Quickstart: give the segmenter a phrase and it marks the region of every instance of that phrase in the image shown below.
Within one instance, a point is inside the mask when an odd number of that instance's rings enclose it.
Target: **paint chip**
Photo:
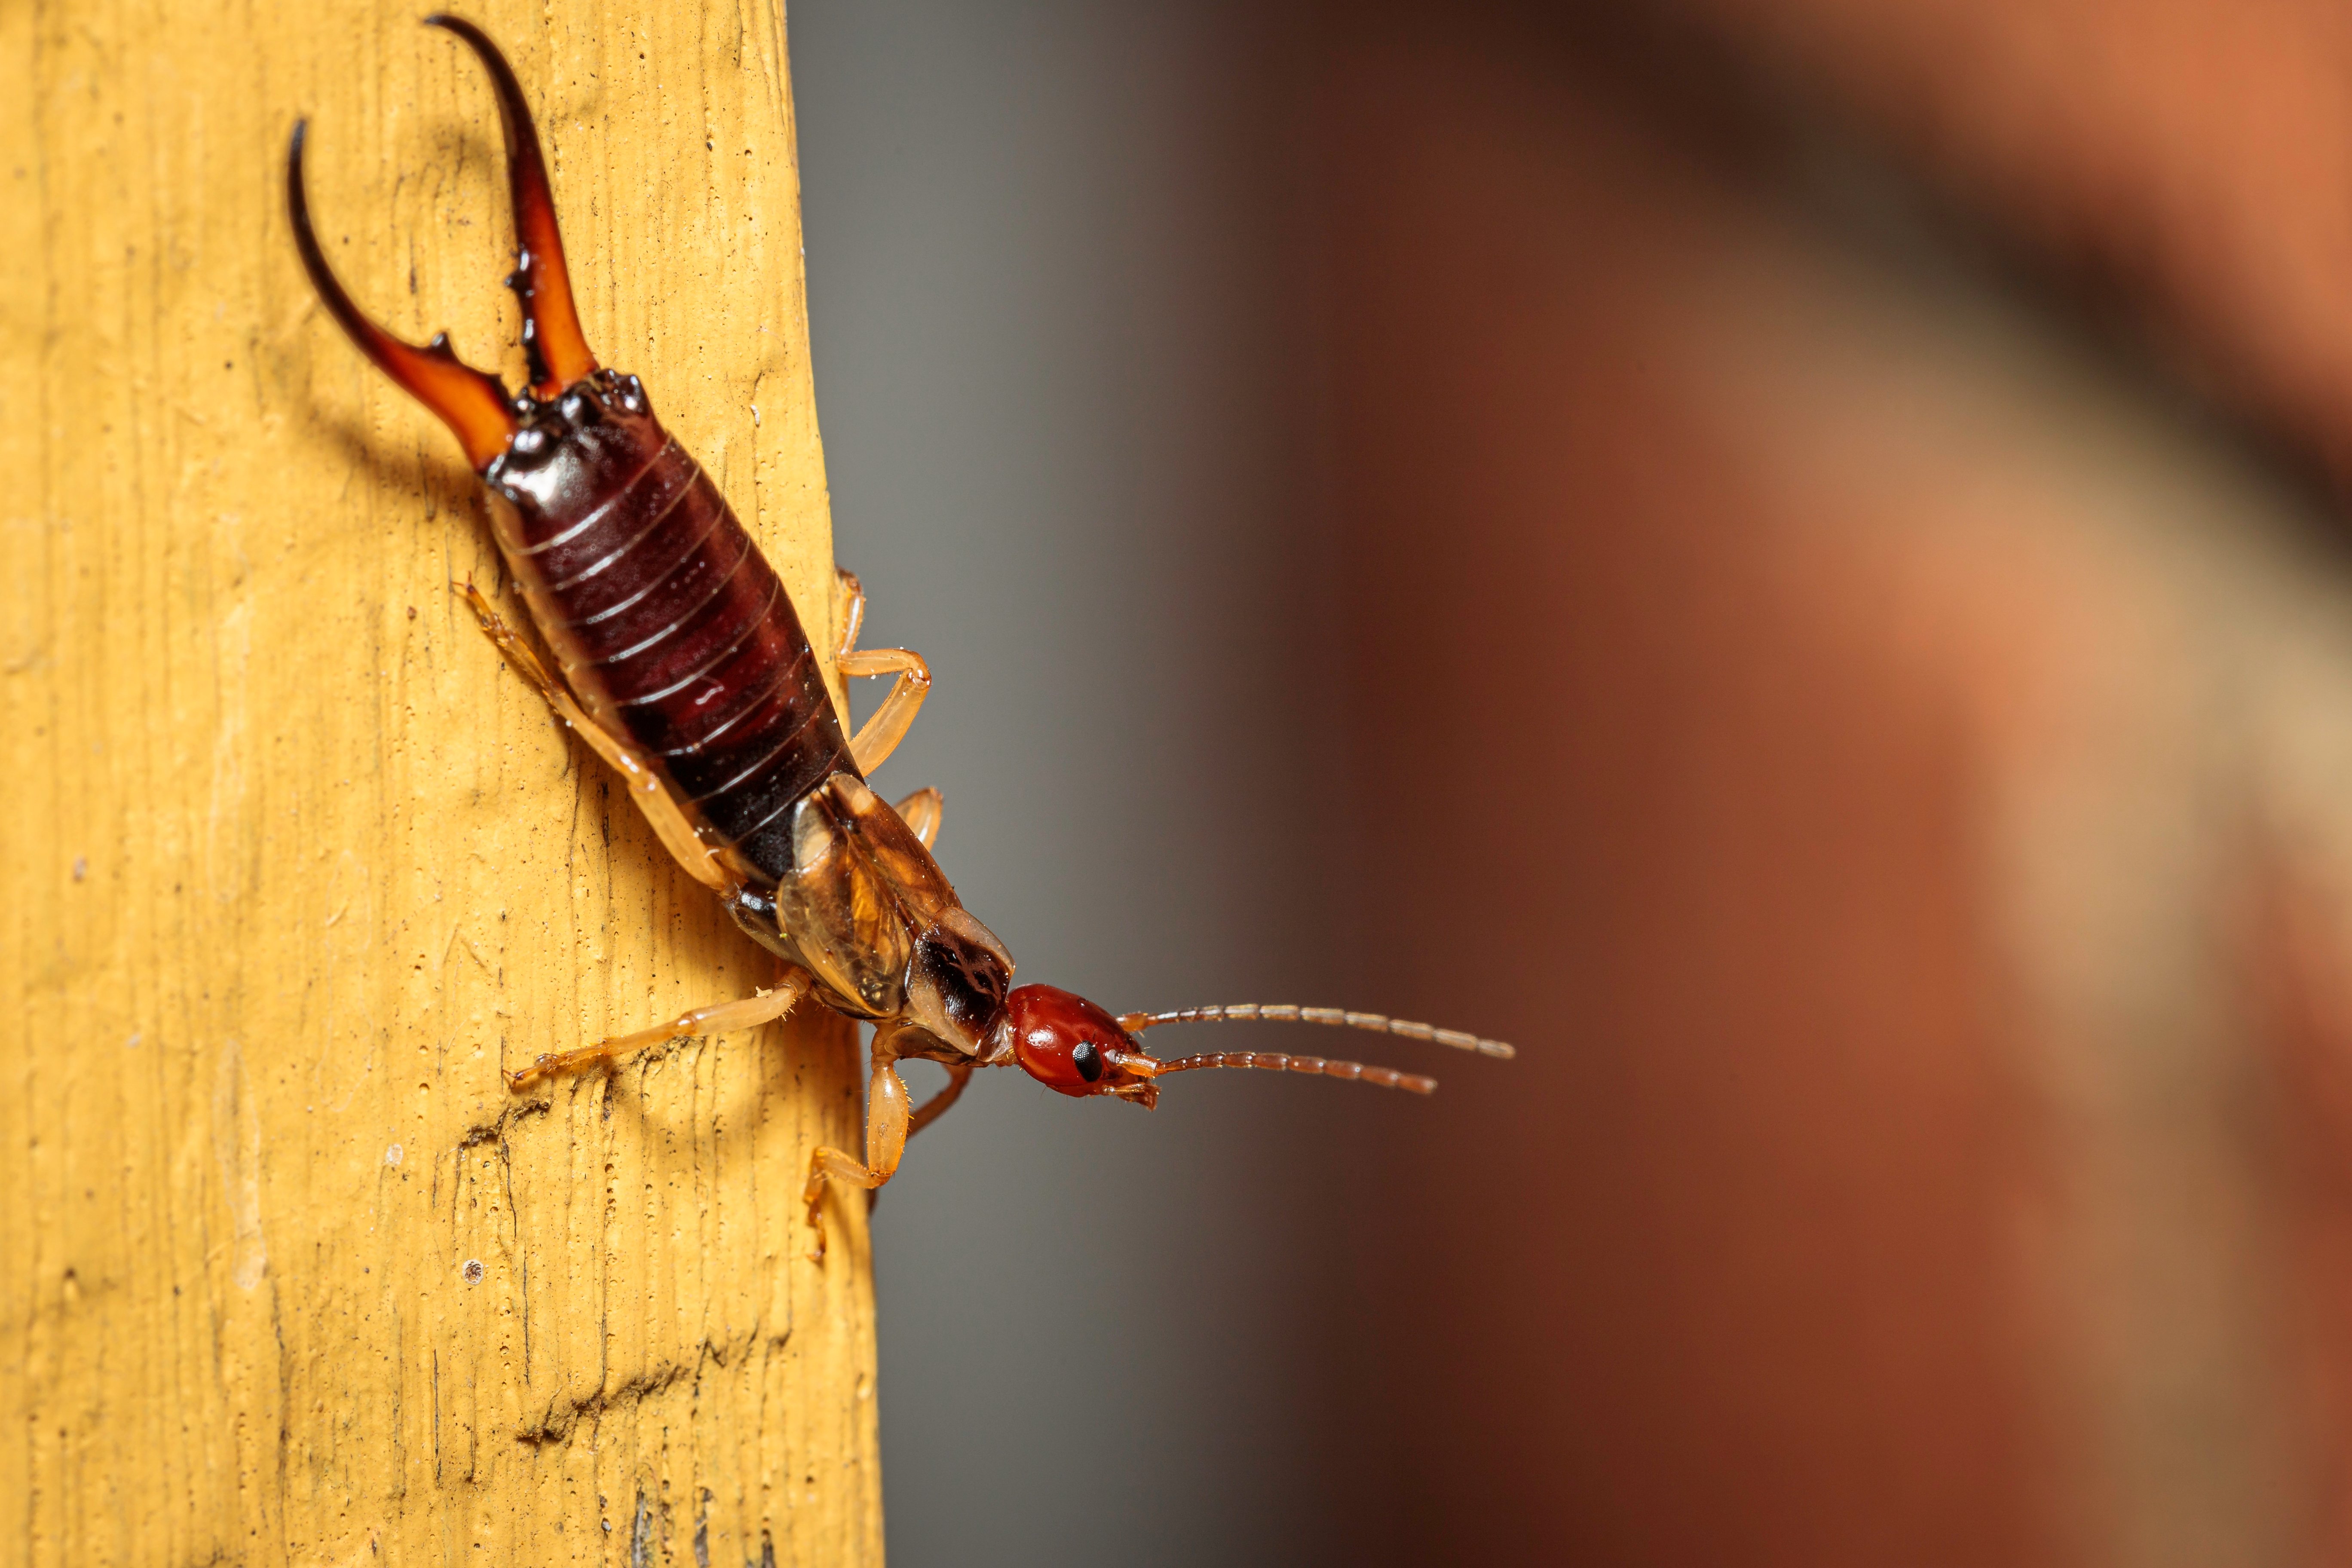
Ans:
[[[389,1167],[395,1167],[401,1164],[404,1158],[404,1150],[402,1145],[395,1142],[387,1148],[383,1158],[383,1163]]]
[[[478,1259],[467,1259],[461,1268],[461,1276],[467,1284],[479,1283],[485,1275],[484,1265]]]

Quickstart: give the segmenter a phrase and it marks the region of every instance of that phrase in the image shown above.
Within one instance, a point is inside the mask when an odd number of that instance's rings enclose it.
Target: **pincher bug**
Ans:
[[[458,360],[444,334],[420,349],[369,321],[334,278],[312,228],[302,174],[306,121],[293,128],[286,194],[299,258],[325,306],[364,355],[448,426],[486,485],[498,547],[533,626],[555,659],[551,670],[470,582],[457,588],[504,658],[628,784],[628,793],[677,862],[720,898],[739,926],[782,962],[778,987],[578,1049],[544,1055],[507,1078],[513,1091],[681,1037],[758,1026],[808,999],[874,1026],[863,1160],[827,1146],[814,1154],[804,1193],[820,1257],[826,1184],[876,1190],[895,1173],[907,1139],[948,1109],[978,1067],[1016,1066],[1055,1092],[1155,1106],[1164,1079],[1189,1070],[1243,1068],[1314,1074],[1429,1094],[1435,1080],[1381,1067],[1286,1054],[1239,1052],[1155,1058],[1139,1039],[1145,1029],[1177,1022],[1275,1019],[1361,1028],[1507,1058],[1512,1047],[1466,1034],[1341,1009],[1248,1005],[1115,1016],[1078,995],[1045,984],[1011,985],[1014,963],[1002,942],[963,907],[932,856],[942,797],[928,788],[889,805],[866,782],[905,734],[930,685],[924,660],[907,649],[856,649],[865,596],[855,577],[841,574],[848,607],[834,664],[844,677],[894,676],[896,681],[862,730],[846,737],[795,605],[707,473],[657,420],[638,378],[601,367],[586,342],[575,308],[544,162],[518,79],[488,36],[466,20],[440,14],[425,19],[468,45],[488,72],[499,108],[520,259],[509,282],[520,299],[529,384],[518,393]],[[943,1065],[947,1087],[915,1109],[894,1064],[915,1058]]]

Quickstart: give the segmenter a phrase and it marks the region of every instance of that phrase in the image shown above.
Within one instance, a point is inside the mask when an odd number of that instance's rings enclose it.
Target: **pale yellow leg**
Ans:
[[[654,769],[633,750],[593,721],[526,643],[503,620],[471,581],[454,585],[476,616],[481,628],[518,673],[543,697],[559,717],[626,781],[628,793],[668,851],[693,878],[724,895],[731,892],[737,884],[714,851],[704,844]]]
[[[839,1149],[822,1147],[814,1153],[803,1194],[810,1225],[816,1234],[811,1261],[822,1261],[826,1247],[822,1206],[827,1183],[869,1190],[878,1188],[890,1179],[898,1164],[909,1131],[908,1096],[891,1059],[877,1059],[873,1064],[865,1132],[866,1158],[862,1163]]]
[[[843,632],[835,649],[836,660],[855,651],[862,626],[867,597],[856,574],[845,568],[836,567],[837,591],[847,600],[843,611]]]
[[[944,1065],[949,1077],[949,1084],[913,1110],[908,1124],[907,1136],[909,1140],[939,1118],[959,1100],[975,1069],[972,1063]],[[878,1197],[878,1188],[867,1190],[867,1206],[870,1214]]]
[[[866,595],[855,574],[838,569],[839,586],[848,601],[843,616],[844,632],[835,656],[836,667],[844,679],[894,674],[898,678],[892,689],[849,744],[852,757],[861,773],[869,773],[887,758],[903,738],[927,697],[931,679],[927,664],[919,654],[904,649],[856,650],[856,643],[863,621]]]
[[[926,663],[918,653],[904,649],[879,649],[846,654],[837,663],[844,678],[852,678],[897,674],[895,685],[850,742],[851,755],[861,773],[869,773],[886,761],[906,734],[927,696],[931,679]]]
[[[751,1028],[784,1017],[811,989],[813,979],[804,970],[790,969],[777,989],[751,997],[693,1010],[662,1025],[565,1052],[542,1054],[527,1068],[506,1075],[510,1089],[519,1091],[551,1079],[575,1074],[642,1049],[683,1037]]]
[[[975,1068],[971,1062],[945,1066],[949,1079],[948,1085],[911,1113],[908,1132],[909,1138],[929,1125],[956,1102],[966,1087]]]
[[[894,810],[927,849],[935,848],[943,810],[943,797],[937,788],[925,787],[897,802]]]

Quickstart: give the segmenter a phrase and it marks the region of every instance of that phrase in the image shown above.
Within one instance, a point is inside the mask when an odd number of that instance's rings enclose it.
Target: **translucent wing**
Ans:
[[[957,894],[920,839],[895,810],[856,777],[845,773],[833,775],[824,789],[840,806],[839,830],[854,844],[856,849],[896,891],[902,906],[919,929],[931,925],[944,910],[961,907]]]
[[[1013,969],[1012,960],[992,934],[968,913],[914,830],[856,776],[841,772],[795,807],[793,872],[778,889],[778,911],[811,969],[859,1010],[876,1017],[904,1016],[942,1046],[967,1056],[978,1054],[1003,1005]]]

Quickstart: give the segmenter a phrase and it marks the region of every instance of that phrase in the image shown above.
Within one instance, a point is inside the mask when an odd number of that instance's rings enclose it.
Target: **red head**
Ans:
[[[1430,1078],[1359,1063],[1282,1053],[1206,1053],[1177,1058],[1154,1058],[1136,1038],[1145,1029],[1162,1024],[1222,1021],[1287,1021],[1346,1027],[1418,1039],[1506,1059],[1514,1049],[1502,1042],[1371,1014],[1339,1009],[1250,1004],[1115,1016],[1086,999],[1052,986],[1034,984],[1014,989],[1006,999],[991,1053],[992,1063],[1015,1062],[1045,1086],[1076,1098],[1108,1094],[1150,1108],[1156,1105],[1160,1079],[1176,1073],[1211,1068],[1255,1068],[1329,1077],[1427,1095],[1436,1087]]]
[[[1045,1086],[1074,1097],[1110,1094],[1151,1107],[1156,1103],[1158,1064],[1107,1011],[1076,994],[1048,985],[1031,984],[1015,988],[1007,998],[1001,1028],[1017,1064]]]

